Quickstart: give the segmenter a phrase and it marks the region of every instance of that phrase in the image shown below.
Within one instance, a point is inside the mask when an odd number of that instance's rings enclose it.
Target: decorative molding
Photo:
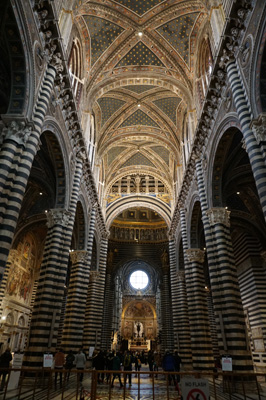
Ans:
[[[56,225],[62,225],[63,227],[67,227],[69,223],[69,221],[72,215],[68,210],[60,209],[52,209],[47,212],[47,224],[48,228],[51,228]]]
[[[197,262],[201,264],[203,264],[205,257],[205,251],[200,249],[192,248],[190,249],[186,249],[185,252],[187,256],[189,262]]]
[[[230,211],[224,208],[210,208],[206,213],[209,220],[210,225],[213,226],[217,224],[222,224],[226,226],[226,227],[230,227]]]
[[[70,253],[70,257],[73,265],[74,264],[80,263],[82,264],[86,262],[89,254],[87,251],[75,251]]]
[[[257,119],[253,119],[250,125],[250,127],[253,131],[258,144],[265,141],[266,139],[266,113],[261,113],[258,117]]]

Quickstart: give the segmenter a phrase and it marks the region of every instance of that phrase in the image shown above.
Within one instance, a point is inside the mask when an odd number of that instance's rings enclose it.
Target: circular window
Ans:
[[[137,270],[130,275],[130,283],[134,289],[142,289],[146,288],[149,282],[149,280],[148,276],[144,271],[138,270]]]

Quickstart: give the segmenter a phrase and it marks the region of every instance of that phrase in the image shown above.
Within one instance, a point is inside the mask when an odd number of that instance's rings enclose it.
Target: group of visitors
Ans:
[[[85,369],[86,365],[86,361],[87,359],[85,354],[84,353],[82,348],[81,347],[76,355],[75,356],[72,350],[71,349],[65,357],[65,355],[62,349],[58,349],[54,357],[55,380],[55,388],[57,385],[58,376],[59,374],[60,387],[62,387],[62,374],[63,369],[67,369],[66,377],[65,377],[68,382],[69,380],[71,369],[75,367],[75,369],[82,371]],[[79,377],[79,381],[82,382],[83,378],[83,372],[80,372]]]
[[[93,353],[92,366],[96,371],[103,371],[97,375],[98,383],[111,383],[111,387],[114,387],[114,382],[117,377],[122,388],[123,386],[120,370],[132,372],[134,367],[136,372],[141,370],[142,363],[148,364],[150,372],[154,371],[158,372],[160,366],[166,372],[180,372],[181,359],[177,352],[172,353],[166,349],[163,359],[158,352],[151,350],[150,349],[147,355],[144,353],[133,353],[128,350],[124,353],[114,351],[109,353],[100,350]],[[173,381],[176,387],[180,379],[179,375],[168,374],[168,379],[169,385]],[[132,373],[124,374],[124,383],[126,384],[128,379],[129,387],[132,383]],[[114,371],[113,376],[108,372],[103,372],[105,371]],[[156,373],[155,378],[158,377]]]

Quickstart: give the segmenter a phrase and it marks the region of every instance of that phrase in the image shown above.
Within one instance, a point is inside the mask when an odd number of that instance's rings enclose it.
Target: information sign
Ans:
[[[45,354],[44,353],[43,360],[43,367],[46,368],[52,368],[53,364],[53,355],[49,353]]]
[[[228,356],[223,356],[222,359],[222,371],[232,371],[232,357]]]
[[[183,399],[184,400],[209,400],[209,383],[207,380],[203,379],[190,378],[186,378],[181,380],[181,391]]]

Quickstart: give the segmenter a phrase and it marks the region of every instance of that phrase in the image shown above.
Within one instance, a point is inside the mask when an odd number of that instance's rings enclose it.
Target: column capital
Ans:
[[[177,282],[178,281],[185,281],[185,271],[183,270],[181,271],[176,271]]]
[[[52,209],[47,212],[47,224],[48,228],[50,228],[57,224],[59,224],[63,226],[63,227],[67,227],[68,226],[71,215],[71,212],[67,210],[63,209]]]
[[[88,252],[83,250],[78,250],[70,253],[70,257],[73,264],[80,263],[80,262],[82,263],[86,262],[88,254]]]
[[[205,251],[197,248],[189,248],[191,249],[186,249],[185,252],[187,256],[189,262],[199,262],[197,263],[203,264],[205,256]]]
[[[100,272],[98,271],[91,271],[90,274],[90,281],[92,282],[96,282],[98,279],[100,275]]]
[[[266,140],[266,113],[261,113],[258,117],[257,119],[253,119],[251,122],[250,127],[253,131],[258,144],[261,142]]]
[[[27,124],[23,121],[19,121],[13,120],[7,126],[3,128],[1,133],[0,142],[1,144],[6,139],[10,139],[14,141],[19,145],[25,145],[26,144],[31,134],[33,129],[33,125]]]
[[[222,224],[228,227],[230,227],[230,211],[224,208],[212,208],[208,210],[207,209],[206,213],[209,220],[210,225],[213,226],[217,224]]]

